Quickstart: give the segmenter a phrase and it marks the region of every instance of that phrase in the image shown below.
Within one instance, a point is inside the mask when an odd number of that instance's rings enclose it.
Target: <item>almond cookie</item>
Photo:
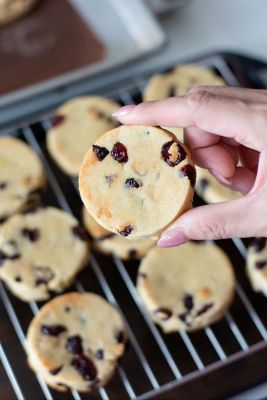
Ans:
[[[85,226],[87,230],[94,239],[93,243],[93,247],[99,252],[108,255],[114,255],[124,260],[135,259],[140,259],[155,245],[155,241],[148,239],[141,239],[137,240],[129,241],[122,237],[121,235],[112,233],[106,230],[97,223],[94,219],[87,211],[85,207],[83,209],[83,221]]]
[[[153,321],[160,325],[165,333],[176,331],[193,331],[207,326],[219,320],[224,314],[231,303],[234,295],[235,279],[233,270],[230,261],[222,250],[213,244],[190,242],[178,247],[164,249],[154,248],[145,256],[140,265],[137,282],[137,288],[144,303]]]
[[[64,391],[72,389],[82,392],[86,392],[103,385],[110,379],[114,372],[118,359],[124,352],[126,337],[123,321],[116,309],[100,296],[92,293],[68,293],[55,298],[42,307],[37,316],[32,321],[27,332],[26,348],[29,364],[35,372],[41,374],[47,384],[58,391]]]
[[[117,126],[119,122],[111,116],[112,112],[121,106],[120,105],[106,98],[95,96],[88,96],[75,98],[65,103],[57,109],[53,119],[53,125],[47,134],[47,146],[50,153],[53,158],[64,172],[71,175],[78,175],[83,158],[88,148],[104,133]]]
[[[86,264],[88,260],[88,251],[87,234],[79,225],[78,221],[72,216],[56,208],[48,207],[26,214],[13,216],[1,226],[0,235],[0,277],[7,285],[14,295],[24,301],[43,300],[50,298],[50,291],[60,292],[71,284],[77,274]]]
[[[26,14],[38,3],[38,0],[0,0],[0,25],[4,25],[14,21]]]
[[[46,182],[43,167],[39,158],[27,144],[20,140],[13,137],[0,136],[0,222],[2,222],[12,214],[26,210],[33,206],[39,199]]]
[[[267,296],[267,238],[259,237],[261,238],[255,238],[251,244],[248,249],[246,268],[247,274],[252,286],[253,290],[257,292],[260,292]]]
[[[110,231],[131,239],[149,238],[156,239],[164,229],[180,215],[191,207],[196,175],[194,166],[189,153],[184,144],[180,143],[172,133],[157,127],[143,126],[121,126],[106,133],[90,148],[85,157],[80,171],[79,182],[80,194],[87,209],[97,222]]]

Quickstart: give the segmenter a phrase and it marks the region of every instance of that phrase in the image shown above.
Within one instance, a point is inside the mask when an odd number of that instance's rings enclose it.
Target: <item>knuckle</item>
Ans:
[[[228,233],[223,222],[218,219],[218,220],[210,222],[205,222],[201,228],[203,234],[203,238],[206,239],[215,239],[213,240],[223,239],[228,237]]]
[[[200,87],[198,88],[196,87],[192,89],[189,92],[186,97],[186,102],[189,109],[194,113],[198,112],[198,111],[209,103],[212,96],[211,94]]]

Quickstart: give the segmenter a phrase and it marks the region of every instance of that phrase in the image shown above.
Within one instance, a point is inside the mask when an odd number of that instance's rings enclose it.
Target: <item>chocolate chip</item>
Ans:
[[[100,360],[102,360],[104,357],[104,350],[100,349],[98,349],[95,354],[95,357]]]
[[[72,233],[78,238],[83,241],[87,241],[88,239],[88,235],[84,228],[83,228],[80,226],[74,226],[76,227],[72,227]]]
[[[66,347],[69,352],[76,355],[79,355],[83,353],[82,340],[82,339],[79,335],[75,335],[67,338]]]
[[[58,324],[54,325],[41,325],[41,332],[45,335],[51,336],[55,336],[55,337],[62,333],[66,331],[68,329],[64,326],[59,324],[57,325]]]
[[[6,181],[0,181],[0,190],[2,190],[6,188],[8,184],[8,182]]]
[[[174,167],[184,160],[186,157],[186,153],[183,147],[178,143],[174,141],[169,141],[162,146],[161,152],[161,156],[162,158],[169,166]]]
[[[79,355],[72,360],[71,364],[84,379],[84,380],[91,381],[96,379],[97,375],[97,370],[93,362],[88,358],[84,355]]]
[[[35,284],[38,285],[43,284],[47,284],[53,279],[55,275],[51,269],[51,268],[43,266],[38,266],[36,267],[35,268]]]
[[[130,259],[134,259],[138,257],[138,251],[135,249],[131,249],[128,251],[128,255]]]
[[[133,229],[133,227],[131,225],[127,225],[123,230],[119,230],[118,232],[121,236],[126,237],[131,234],[131,233]]]
[[[194,303],[193,296],[190,294],[186,293],[183,298],[183,302],[186,309],[186,310],[190,312],[193,308],[194,307]]]
[[[39,229],[35,228],[31,229],[27,228],[23,228],[21,231],[21,235],[26,238],[32,242],[36,242],[39,238],[40,237],[40,233]]]
[[[123,331],[120,330],[116,332],[115,335],[115,339],[117,343],[124,343],[125,339],[125,336]]]
[[[138,188],[143,185],[142,184],[141,182],[137,182],[134,178],[128,178],[127,180],[126,178],[125,185],[126,187],[131,188]]]
[[[109,151],[104,147],[99,146],[95,145],[93,145],[92,147],[93,149],[93,151],[100,162],[101,161],[109,154]]]
[[[211,308],[213,307],[213,303],[209,303],[205,305],[202,308],[197,311],[196,316],[196,317],[201,315],[205,313]]]
[[[64,122],[65,118],[65,116],[58,114],[57,114],[53,116],[52,119],[52,126],[55,127],[60,125]]]
[[[155,314],[162,320],[164,321],[169,319],[172,315],[172,311],[170,309],[163,307],[161,307],[156,310],[155,309]]]
[[[205,178],[201,178],[199,181],[199,183],[201,191],[202,193],[206,188],[208,185],[209,187],[209,181]]]
[[[49,371],[50,374],[52,375],[56,375],[62,370],[63,366],[62,365],[58,367]]]
[[[195,167],[193,167],[193,166],[189,164],[184,166],[180,169],[180,174],[188,178],[192,187],[194,188],[196,181],[196,172]]]
[[[257,261],[255,264],[255,268],[258,270],[260,270],[264,268],[267,264],[267,260],[262,260],[264,261]]]
[[[113,147],[111,151],[111,155],[114,159],[120,163],[126,163],[128,160],[128,156],[126,147],[121,143],[119,142],[117,142]]]
[[[266,244],[267,238],[263,237],[258,237],[253,240],[252,245],[254,249],[256,252],[260,252],[264,248]]]

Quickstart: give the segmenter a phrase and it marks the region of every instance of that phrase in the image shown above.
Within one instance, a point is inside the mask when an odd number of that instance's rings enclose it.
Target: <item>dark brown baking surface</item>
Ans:
[[[96,62],[102,59],[104,55],[104,46],[89,27],[73,8],[67,0],[41,0],[40,4],[26,16],[19,20],[7,26],[0,29],[0,95],[62,74]],[[87,6],[90,7],[90,1]]]

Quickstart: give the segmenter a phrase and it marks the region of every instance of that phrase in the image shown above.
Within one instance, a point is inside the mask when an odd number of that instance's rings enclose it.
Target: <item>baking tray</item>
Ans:
[[[124,66],[128,62],[132,62],[141,58],[160,48],[166,41],[166,37],[156,19],[142,0],[92,0],[88,1],[80,0],[60,0],[61,7],[67,7],[69,16],[71,6],[81,19],[81,25],[85,22],[103,46],[104,50],[103,58],[99,61],[67,72],[0,96],[0,104],[1,110],[0,123],[26,115],[28,110],[34,111],[41,110],[54,98],[62,99],[72,83],[80,83],[81,87],[85,82],[93,82],[96,76],[100,75],[105,82],[105,72]],[[46,9],[48,0],[42,0],[41,6],[23,19],[5,28],[6,32],[0,41],[0,46],[10,52],[21,52],[25,49],[24,59],[32,57],[33,60],[41,56],[47,55],[47,59],[53,64],[53,48],[59,45],[56,31],[50,32],[45,30],[45,25],[40,33],[39,23],[45,24],[45,20],[42,20],[42,6],[47,13]],[[93,51],[88,41],[88,49],[84,48],[80,51],[89,53]],[[60,16],[56,15],[56,22],[64,25],[64,19],[60,19]],[[50,7],[57,7],[59,0],[54,4],[53,0],[49,0]],[[85,41],[86,39],[84,30],[80,29],[81,38]],[[1,78],[1,62],[0,64],[0,80]],[[54,8],[57,14],[59,9]],[[96,39],[93,44],[97,46]],[[65,28],[65,34],[69,33]]]
[[[129,342],[125,353],[121,360],[114,376],[107,386],[87,395],[73,391],[66,395],[58,393],[48,388],[40,377],[36,377],[27,366],[23,346],[28,325],[43,303],[32,302],[28,304],[19,301],[0,283],[0,400],[71,399],[115,400],[142,399],[182,399],[199,400],[227,398],[231,393],[238,392],[267,378],[266,364],[267,360],[267,298],[253,292],[244,272],[247,240],[234,239],[217,242],[231,259],[237,276],[236,295],[232,305],[221,321],[201,331],[190,333],[182,332],[165,335],[151,320],[143,307],[135,287],[138,261],[123,262],[116,258],[104,256],[93,252],[88,262],[88,266],[78,277],[76,282],[70,290],[87,290],[101,294],[122,313],[125,321]],[[82,206],[77,187],[77,181],[64,175],[58,168],[50,157],[45,146],[45,132],[51,125],[51,114],[45,114],[26,121],[17,126],[10,127],[4,132],[19,137],[27,142],[38,153],[44,164],[48,180],[48,187],[43,200],[45,204],[57,206],[79,218]],[[244,85],[254,87],[262,86],[261,74],[255,74],[258,67],[262,70],[263,65],[242,57],[226,54],[198,58],[195,62],[214,68],[229,84],[238,86],[241,80]],[[144,74],[112,88],[100,88],[98,92],[124,104],[141,102],[141,94],[150,74]],[[197,205],[203,204],[197,196],[194,201]],[[165,69],[170,69],[174,66],[168,65]]]

